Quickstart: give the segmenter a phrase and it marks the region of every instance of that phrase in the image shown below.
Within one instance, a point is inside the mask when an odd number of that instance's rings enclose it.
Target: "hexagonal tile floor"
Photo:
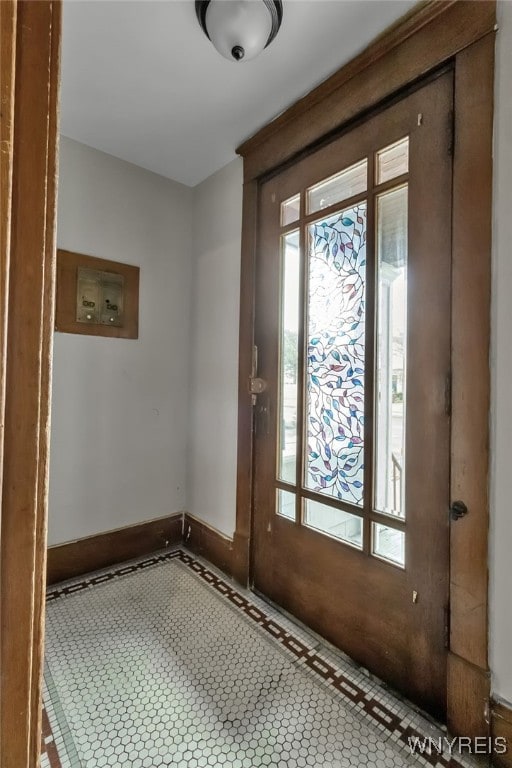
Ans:
[[[203,768],[223,766],[230,768],[307,768],[314,765],[327,768],[473,765],[466,758],[454,757],[446,750],[412,754],[410,746],[413,741],[421,750],[425,737],[442,738],[447,735],[341,654],[255,596],[236,587],[210,565],[180,549],[167,551],[52,587],[48,593],[44,693],[42,768],[99,768],[129,766],[133,768]]]

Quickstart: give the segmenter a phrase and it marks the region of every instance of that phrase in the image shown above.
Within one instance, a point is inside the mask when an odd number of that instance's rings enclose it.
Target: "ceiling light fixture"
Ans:
[[[196,0],[195,5],[197,17],[201,27],[206,35],[220,54],[231,61],[246,61],[254,58],[266,48],[276,36],[281,25],[283,13],[282,0]]]

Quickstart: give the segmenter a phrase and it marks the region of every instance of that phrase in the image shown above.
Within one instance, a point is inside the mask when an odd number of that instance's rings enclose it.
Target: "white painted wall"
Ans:
[[[63,247],[141,265],[141,340],[119,341],[56,334],[55,346],[50,513],[50,543],[58,542],[161,515],[185,507],[186,443],[189,432],[188,471],[188,510],[229,536],[235,528],[237,390],[242,161],[237,159],[192,190],[146,172],[68,140],[62,142],[58,243]],[[510,460],[512,453],[512,256],[509,249],[512,242],[512,99],[509,83],[512,70],[512,2],[501,2],[498,9],[500,29],[497,42],[493,296],[491,530],[490,584],[491,598],[490,643],[493,694],[512,703],[512,474]],[[190,239],[191,205],[193,209],[193,252]],[[190,337],[188,332],[190,305],[194,309]],[[187,344],[191,340],[189,364]]]
[[[492,391],[491,537],[490,576],[491,599],[490,646],[493,694],[512,703],[512,457],[512,250],[512,218],[510,208],[512,197],[512,91],[510,85],[512,73],[512,2],[499,2],[498,7],[499,30],[497,38],[495,109],[494,181],[493,310],[492,318],[493,336],[491,363],[493,380]]]
[[[56,333],[54,343],[53,399],[49,517],[49,544],[54,544],[169,514],[185,508],[187,499],[186,479],[188,424],[192,254],[191,230],[193,190],[63,137],[61,144],[58,225],[58,243],[61,248],[141,266],[139,340],[124,340]]]
[[[192,304],[193,308],[189,476],[190,497],[189,512],[231,537],[235,528],[238,358],[240,270],[242,201],[242,160],[236,159],[196,187],[194,201],[194,247],[195,255]]]

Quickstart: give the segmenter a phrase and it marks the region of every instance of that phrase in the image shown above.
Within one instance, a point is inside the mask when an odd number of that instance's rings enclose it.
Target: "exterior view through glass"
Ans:
[[[279,515],[295,522],[297,509],[301,510],[301,524],[403,568],[405,564],[405,483],[406,439],[408,188],[408,137],[404,138],[305,190],[305,215],[300,192],[281,203],[281,227],[297,222],[297,228],[281,235],[280,340],[277,483],[276,509]],[[369,161],[374,162],[375,191],[368,197]],[[368,330],[374,329],[375,355],[367,356]],[[364,517],[372,513],[377,518],[365,528]],[[369,278],[372,282],[371,307],[367,304]],[[320,219],[312,216],[325,208],[331,209]],[[398,523],[385,524],[392,516]],[[368,434],[367,418],[373,426]],[[366,530],[372,540],[365,543]],[[370,220],[374,232],[367,231]],[[298,346],[303,336],[304,348]]]

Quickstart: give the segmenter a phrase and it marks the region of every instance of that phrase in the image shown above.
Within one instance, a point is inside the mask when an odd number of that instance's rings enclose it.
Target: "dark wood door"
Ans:
[[[257,374],[267,388],[255,397],[255,461],[253,587],[272,599],[389,683],[438,716],[444,716],[446,693],[446,621],[448,605],[449,540],[449,433],[451,225],[451,120],[453,89],[451,73],[445,73],[261,185],[256,301]]]

